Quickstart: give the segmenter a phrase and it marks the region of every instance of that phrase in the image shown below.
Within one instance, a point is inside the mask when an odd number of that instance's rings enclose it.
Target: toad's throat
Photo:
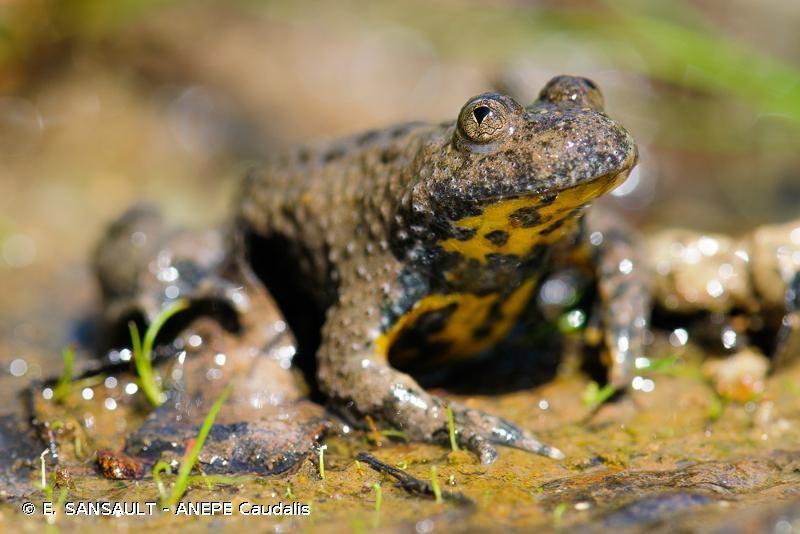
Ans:
[[[461,235],[443,240],[438,243],[444,250],[468,259],[473,259],[485,264],[491,254],[502,254],[523,257],[539,246],[556,243],[574,231],[577,220],[572,216],[577,209],[612,189],[627,177],[626,171],[563,190],[545,199],[537,195],[531,195],[501,200],[487,205],[479,215],[462,218],[453,223]]]

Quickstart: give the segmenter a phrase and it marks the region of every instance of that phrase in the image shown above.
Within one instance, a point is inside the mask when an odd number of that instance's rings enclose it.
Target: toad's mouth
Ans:
[[[533,203],[543,209],[549,206],[554,206],[553,211],[572,211],[606,194],[620,185],[627,179],[633,167],[631,164],[620,171],[597,176],[589,180],[559,188],[558,183],[552,183],[550,187],[543,188],[545,193],[536,193],[524,196],[530,198]]]
[[[573,209],[589,202],[594,199],[604,195],[620,185],[625,181],[638,162],[638,150],[635,145],[623,162],[608,172],[587,177],[575,176],[566,177],[553,175],[543,180],[521,180],[521,182],[529,184],[530,193],[524,192],[524,196],[538,197],[542,206],[555,203],[568,209]]]

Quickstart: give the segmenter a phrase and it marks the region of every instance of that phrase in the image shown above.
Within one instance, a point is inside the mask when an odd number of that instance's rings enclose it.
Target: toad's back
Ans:
[[[243,188],[239,205],[241,222],[248,231],[268,240],[280,241],[280,249],[274,252],[287,257],[270,259],[277,261],[291,261],[321,307],[329,307],[336,298],[335,289],[347,274],[339,267],[344,264],[364,262],[366,257],[380,255],[389,260],[390,232],[398,224],[395,215],[406,191],[405,185],[411,181],[410,169],[422,146],[432,139],[444,135],[445,128],[421,123],[410,123],[383,130],[375,130],[350,138],[298,149],[288,155],[268,162],[250,173]]]

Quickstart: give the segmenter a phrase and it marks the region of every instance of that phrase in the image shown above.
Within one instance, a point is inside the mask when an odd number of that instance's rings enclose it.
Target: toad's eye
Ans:
[[[539,101],[551,103],[564,108],[590,108],[597,111],[602,111],[604,107],[603,96],[595,83],[587,78],[568,76],[559,76],[550,80],[540,94]]]
[[[474,143],[483,144],[494,142],[500,140],[508,133],[510,124],[508,106],[496,95],[482,95],[471,100],[463,107],[459,116],[458,127],[461,134],[468,140]]]

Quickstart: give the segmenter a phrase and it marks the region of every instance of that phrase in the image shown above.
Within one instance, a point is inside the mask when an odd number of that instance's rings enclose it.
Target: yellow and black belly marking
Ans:
[[[375,341],[377,351],[385,356],[392,365],[401,369],[413,367],[420,368],[437,365],[449,361],[468,358],[493,346],[503,339],[518,320],[535,287],[535,280],[530,278],[509,294],[491,293],[484,295],[465,293],[434,294],[421,299],[386,332]]]
[[[509,199],[496,202],[486,206],[480,214],[459,219],[453,223],[456,235],[440,242],[440,246],[446,251],[485,263],[491,254],[502,254],[518,256],[524,256],[532,251],[536,246],[556,243],[574,229],[575,219],[569,217],[579,207],[601,194],[600,189],[609,189],[609,181],[599,181],[563,191],[547,202],[535,195]]]

